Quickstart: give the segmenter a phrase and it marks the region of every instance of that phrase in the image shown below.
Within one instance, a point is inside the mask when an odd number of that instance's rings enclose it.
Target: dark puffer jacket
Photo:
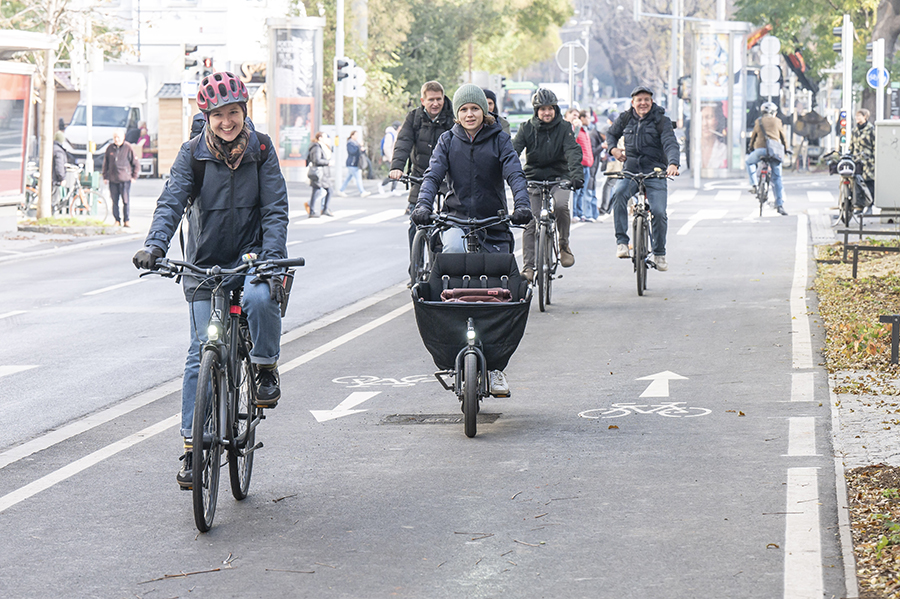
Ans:
[[[262,258],[287,258],[286,241],[288,221],[288,201],[285,182],[278,161],[277,154],[272,147],[264,164],[258,164],[261,158],[260,142],[255,132],[251,131],[247,148],[238,168],[233,171],[212,155],[205,143],[199,143],[195,155],[205,169],[200,197],[188,205],[193,186],[190,141],[183,144],[172,166],[170,174],[157,204],[145,244],[166,250],[186,210],[189,224],[185,253],[185,260],[206,267],[218,265],[227,268],[238,266],[244,253],[257,253]],[[208,291],[194,292],[198,284],[196,278],[184,277],[185,299],[208,299]]]
[[[607,148],[615,148],[620,137],[624,136],[626,157],[624,169],[630,172],[651,173],[656,167],[665,170],[669,165],[680,166],[680,149],[673,128],[671,120],[665,116],[665,111],[654,103],[648,113],[643,119],[639,119],[632,108],[620,114],[607,133]]]
[[[520,125],[513,143],[516,153],[520,154],[523,149],[527,150],[524,170],[526,178],[530,181],[568,179],[579,189],[583,184],[582,151],[576,140],[571,124],[563,119],[559,107],[553,106],[556,113],[552,121],[546,123],[538,119],[536,106],[533,118]]]
[[[480,129],[472,141],[461,124],[456,124],[452,129],[441,136],[433,153],[418,196],[417,207],[423,206],[432,211],[435,194],[444,178],[449,175],[450,191],[444,203],[445,211],[454,215],[479,219],[496,216],[500,209],[509,213],[503,181],[508,182],[513,193],[515,209],[531,210],[526,180],[517,154],[513,148],[510,137],[502,131],[501,125],[496,122]],[[507,226],[489,231],[488,239],[512,243],[512,236]]]
[[[441,135],[452,128],[454,124],[454,115],[450,99],[445,96],[443,107],[437,118],[433,122],[422,105],[409,112],[397,135],[391,162],[391,170],[405,170],[408,161],[410,164],[410,171],[413,176],[421,177],[428,167],[432,153]]]

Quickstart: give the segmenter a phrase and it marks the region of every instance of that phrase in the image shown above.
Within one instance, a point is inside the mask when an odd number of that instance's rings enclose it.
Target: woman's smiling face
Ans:
[[[242,130],[244,120],[243,111],[239,105],[235,104],[231,104],[212,110],[209,114],[209,125],[213,133],[222,139],[226,142],[233,142]]]

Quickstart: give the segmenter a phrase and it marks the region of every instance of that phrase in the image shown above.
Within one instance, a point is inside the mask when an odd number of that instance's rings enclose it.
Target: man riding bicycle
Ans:
[[[563,119],[556,96],[551,90],[542,88],[537,90],[532,99],[534,116],[519,127],[513,145],[517,155],[526,150],[524,171],[527,181],[570,180],[574,189],[583,187],[582,152],[576,141],[571,124]],[[571,267],[575,260],[569,244],[571,217],[569,206],[569,192],[558,186],[551,191],[555,202],[554,212],[559,236],[560,262],[563,267]],[[523,275],[531,282],[534,276],[535,258],[535,237],[536,223],[532,220],[525,229],[523,236]],[[541,189],[529,189],[531,211],[535,214],[541,214]]]
[[[200,81],[197,102],[207,121],[200,135],[182,145],[156,207],[144,247],[132,258],[136,267],[148,270],[155,268],[157,259],[164,256],[184,214],[189,222],[185,252],[185,260],[199,266],[233,268],[241,264],[243,254],[254,253],[265,259],[287,258],[288,201],[285,182],[269,138],[255,132],[247,117],[248,92],[243,82],[230,72],[217,72]],[[281,396],[276,365],[280,354],[281,306],[285,292],[278,276],[262,280],[249,275],[243,279],[236,279],[226,288],[233,289],[243,285],[243,308],[247,315],[252,343],[251,362],[257,365],[258,406],[272,408]],[[192,487],[192,423],[202,345],[205,341],[210,312],[211,290],[194,277],[183,276],[184,296],[189,303],[191,341],[185,365],[182,394],[182,432],[185,450],[177,481],[182,488]]]
[[[772,102],[766,102],[760,108],[762,115],[756,122],[751,135],[749,144],[752,149],[746,160],[747,170],[751,185],[751,193],[756,193],[757,182],[755,178],[756,165],[763,156],[767,156],[768,152],[766,140],[770,139],[782,143],[787,148],[782,122],[777,116],[777,106]],[[783,193],[782,166],[781,162],[772,161],[771,166],[773,188],[775,196],[775,209],[781,215],[788,215],[783,206]]]
[[[664,110],[653,102],[653,92],[647,86],[638,86],[631,92],[632,108],[620,114],[607,133],[607,144],[613,157],[625,163],[624,170],[633,173],[653,173],[656,169],[665,170],[667,176],[677,176],[679,172],[679,158],[680,150],[671,121],[665,114]],[[666,254],[667,216],[667,181],[663,178],[648,178],[644,182],[652,216],[651,235],[651,248],[657,270],[665,272],[668,268]],[[616,257],[629,259],[629,247],[627,201],[638,191],[637,183],[624,177],[616,186],[612,194],[615,233],[617,244]],[[625,150],[616,147],[620,138],[624,138]]]
[[[457,111],[456,124],[439,138],[421,186],[416,206],[411,215],[412,222],[417,225],[430,224],[435,196],[446,176],[449,180],[451,190],[443,205],[444,210],[452,215],[480,220],[497,215],[499,211],[507,211],[504,181],[508,182],[513,193],[515,207],[511,218],[512,224],[523,225],[532,221],[525,176],[509,136],[503,133],[501,126],[489,112],[485,94],[477,85],[465,84],[458,89],[452,101]],[[512,253],[514,240],[508,224],[484,230],[481,248],[484,253]],[[442,236],[443,253],[466,252],[464,231],[451,227]],[[496,396],[509,396],[509,387],[503,372],[495,369],[490,376],[491,393]]]

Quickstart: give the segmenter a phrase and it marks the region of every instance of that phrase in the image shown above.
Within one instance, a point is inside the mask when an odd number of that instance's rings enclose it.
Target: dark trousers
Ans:
[[[309,205],[309,211],[310,215],[315,214],[315,209],[316,199],[320,191],[324,191],[324,198],[322,202],[322,206],[321,213],[325,213],[328,209],[330,198],[330,187],[324,188],[312,186],[312,193]]]
[[[114,220],[118,222],[127,223],[129,219],[130,189],[131,181],[121,182],[117,182],[109,181],[110,198],[113,212]],[[120,196],[122,201],[122,217],[120,220],[119,203]]]

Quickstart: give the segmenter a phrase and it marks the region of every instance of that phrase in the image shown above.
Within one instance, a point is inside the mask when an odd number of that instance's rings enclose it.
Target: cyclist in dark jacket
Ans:
[[[285,182],[280,169],[276,152],[263,149],[261,139],[248,124],[245,107],[249,97],[244,83],[229,72],[217,72],[201,80],[197,106],[206,114],[207,122],[200,136],[183,144],[172,167],[170,176],[159,199],[143,249],[137,252],[133,261],[138,268],[152,269],[157,258],[164,256],[184,213],[189,223],[184,259],[200,266],[233,268],[241,264],[243,254],[254,253],[263,259],[287,258],[286,241],[288,221],[288,202]],[[277,276],[262,282],[250,275],[233,281],[231,289],[243,285],[243,305],[248,318],[252,341],[251,362],[257,365],[258,405],[273,408],[281,396],[276,366],[280,351],[281,320],[280,303],[284,297],[284,290]],[[190,305],[192,339],[185,366],[182,395],[182,434],[185,439],[185,454],[177,480],[182,487],[192,486],[191,431],[200,357],[200,348],[206,337],[206,326],[210,313],[210,290],[193,277],[185,276],[183,280],[185,296]],[[195,184],[191,152],[204,173],[198,197],[191,200]]]
[[[516,154],[526,150],[524,173],[528,181],[570,180],[576,190],[583,186],[582,152],[576,141],[571,125],[562,118],[556,95],[550,89],[539,89],[532,98],[534,117],[520,126],[513,143]],[[574,257],[569,244],[571,217],[569,206],[569,191],[555,186],[551,191],[554,198],[555,214],[560,245],[560,262],[564,268],[574,265]],[[534,273],[535,239],[536,222],[530,222],[523,234],[524,275],[531,281]],[[541,214],[541,191],[536,189],[529,191],[532,213]]]
[[[632,92],[632,108],[620,114],[607,133],[607,144],[613,157],[625,163],[624,170],[634,173],[650,173],[657,169],[664,170],[668,176],[678,176],[680,151],[671,120],[666,117],[664,110],[652,101],[652,90],[644,86],[638,86]],[[652,217],[651,244],[657,270],[664,271],[668,269],[666,255],[667,213],[667,179],[646,179],[645,184]],[[637,184],[629,179],[622,179],[617,184],[612,195],[617,250],[616,255],[620,258],[629,258],[628,216],[625,202],[637,192]],[[616,147],[620,137],[624,137],[625,151]]]

